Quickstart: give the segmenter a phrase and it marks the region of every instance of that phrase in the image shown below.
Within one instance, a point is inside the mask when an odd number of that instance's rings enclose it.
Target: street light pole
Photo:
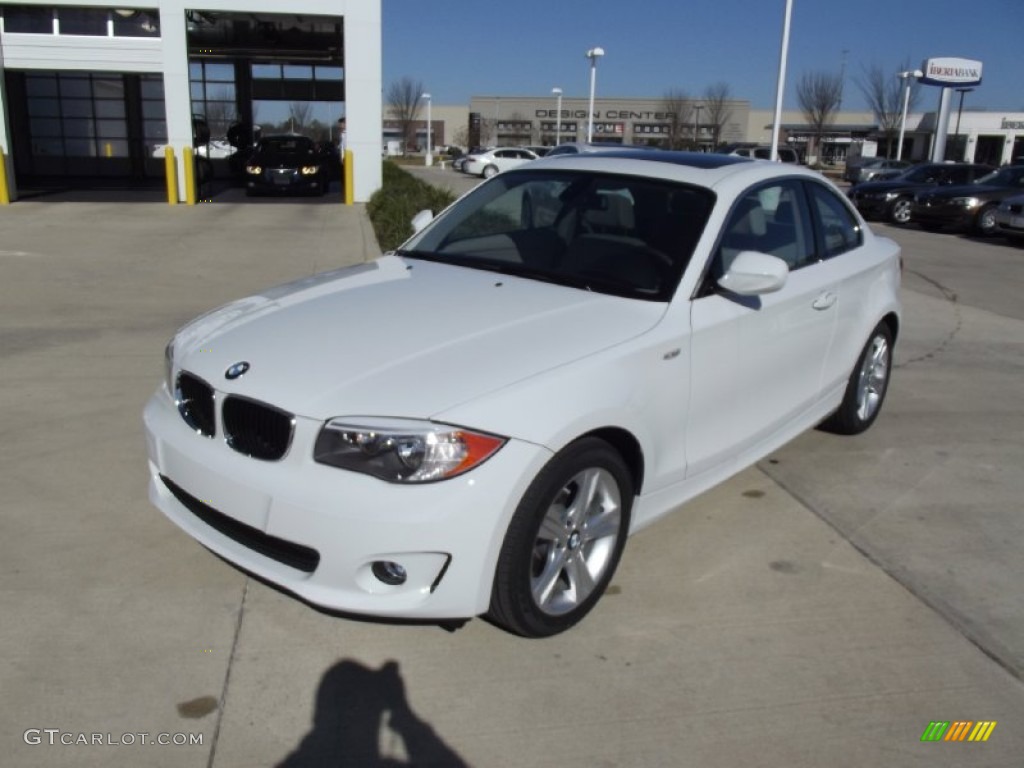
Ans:
[[[586,56],[591,62],[590,85],[587,140],[588,143],[592,142],[593,136],[593,125],[597,59],[605,54],[604,48],[596,47],[587,51]]]
[[[557,96],[556,119],[556,138],[555,145],[560,145],[561,110],[562,112],[562,96],[563,90],[559,87],[552,88],[552,93]]]
[[[704,106],[699,104],[694,106],[695,115],[694,124],[694,144],[695,150],[699,150],[699,127],[700,113]]]
[[[896,159],[901,161],[903,148],[911,85],[910,78],[918,78],[924,75],[921,70],[909,70],[897,73],[897,77],[901,78],[904,82],[904,95],[902,112],[901,125],[899,136]]]
[[[954,89],[960,94],[955,135],[955,143],[959,153],[959,134],[964,98],[967,92],[972,92],[975,88],[964,87]],[[966,159],[962,157],[961,159]]]
[[[432,112],[431,114],[432,101],[430,93],[424,93],[423,96],[427,102],[427,108],[426,147],[425,166],[432,166]]]

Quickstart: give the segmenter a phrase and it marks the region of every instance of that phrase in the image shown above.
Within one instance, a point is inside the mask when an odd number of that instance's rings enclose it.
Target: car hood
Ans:
[[[217,389],[264,401],[302,416],[323,420],[340,415],[426,417],[628,340],[652,328],[664,314],[666,304],[616,297],[490,272],[387,255],[378,261],[305,279],[232,303],[195,320],[180,330],[173,341],[176,364],[204,379]],[[226,369],[239,362],[249,363],[248,373],[234,380],[226,379]]]

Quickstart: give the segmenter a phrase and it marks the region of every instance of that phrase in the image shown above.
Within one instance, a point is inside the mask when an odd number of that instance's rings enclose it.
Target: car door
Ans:
[[[691,305],[691,400],[685,438],[689,477],[711,470],[784,434],[788,437],[806,427],[793,426],[820,398],[824,368],[836,327],[839,281],[819,258],[813,215],[801,179],[792,178],[755,186],[740,196],[727,218],[701,288]],[[751,298],[732,294],[716,284],[739,252],[749,250],[772,254],[784,260],[791,269],[784,286],[778,291]]]
[[[518,164],[515,150],[497,150],[494,154],[493,164],[497,166],[500,171],[508,170]]]

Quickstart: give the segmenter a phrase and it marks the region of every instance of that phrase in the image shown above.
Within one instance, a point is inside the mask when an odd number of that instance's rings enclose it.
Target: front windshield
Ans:
[[[929,183],[934,181],[937,177],[937,169],[933,166],[921,166],[909,168],[893,178],[916,183]]]
[[[1016,167],[1003,167],[978,179],[975,183],[982,185],[988,185],[1000,187],[1024,187],[1024,166],[1018,166]]]
[[[592,291],[656,301],[669,301],[705,225],[715,198],[708,189],[639,177],[586,172],[533,169],[503,173],[470,193],[399,251],[401,255],[517,275]]]

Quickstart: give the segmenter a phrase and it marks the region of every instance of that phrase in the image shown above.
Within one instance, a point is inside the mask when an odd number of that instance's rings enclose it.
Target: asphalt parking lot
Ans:
[[[180,324],[204,310],[278,282],[373,258],[378,250],[362,206],[235,198],[192,208],[142,201],[132,206],[83,196],[55,196],[0,208],[0,486],[5,534],[0,540],[0,764],[15,766],[560,766],[778,766],[1021,767],[1024,753],[1024,515],[1024,301],[1024,248],[878,225],[905,247],[905,322],[886,410],[869,433],[853,439],[812,432],[632,539],[608,595],[580,627],[549,640],[522,641],[478,619],[459,629],[359,621],[322,614],[241,573],[198,546],[149,505],[141,409],[162,375],[164,343]],[[997,721],[986,743],[921,742],[930,721]]]

